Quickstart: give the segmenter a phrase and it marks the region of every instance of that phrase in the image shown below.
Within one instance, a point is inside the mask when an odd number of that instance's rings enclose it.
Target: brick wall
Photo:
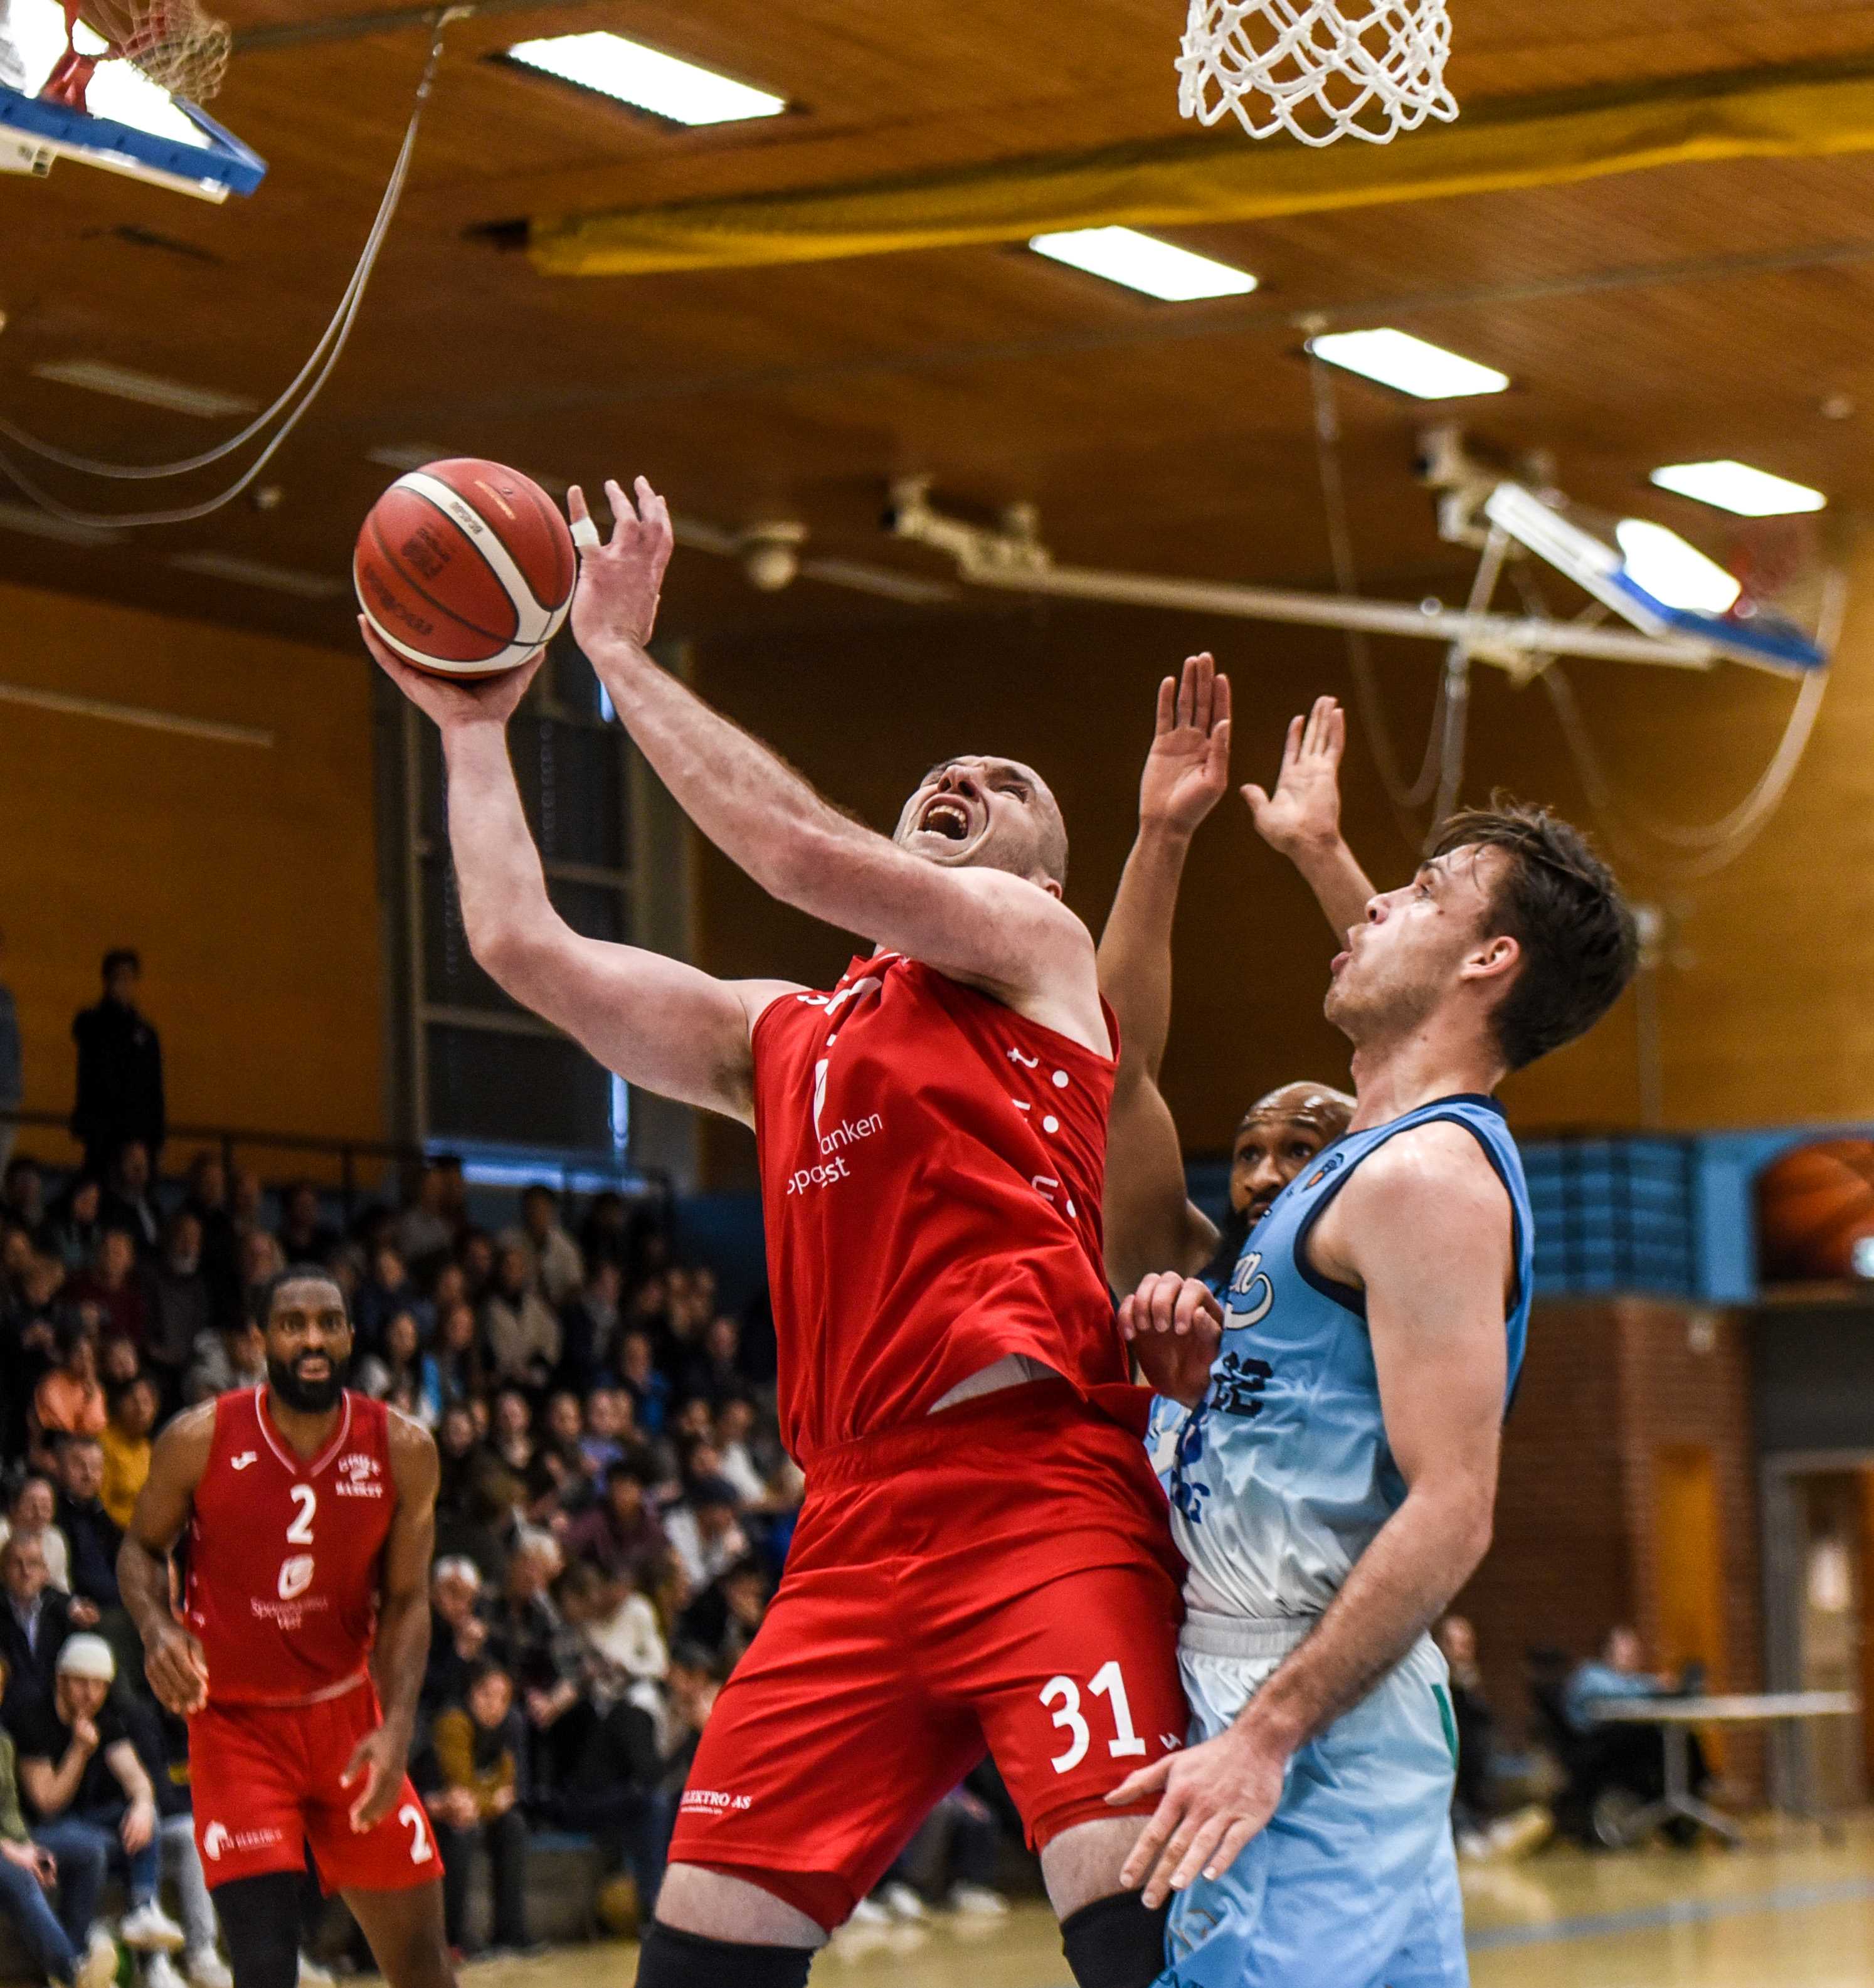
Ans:
[[[1456,1604],[1476,1622],[1489,1694],[1510,1732],[1527,1727],[1524,1653],[1542,1645],[1588,1654],[1615,1621],[1632,1621],[1652,1645],[1659,1631],[1659,1554],[1673,1546],[1655,1538],[1654,1459],[1666,1445],[1699,1445],[1711,1453],[1719,1514],[1723,1651],[1713,1657],[1713,1679],[1733,1691],[1761,1688],[1764,1644],[1758,1574],[1758,1523],[1746,1333],[1740,1316],[1641,1300],[1539,1305],[1534,1318],[1522,1384],[1507,1432],[1493,1550]],[[1725,1773],[1754,1796],[1762,1789],[1762,1747],[1757,1734],[1740,1729],[1727,1746]]]

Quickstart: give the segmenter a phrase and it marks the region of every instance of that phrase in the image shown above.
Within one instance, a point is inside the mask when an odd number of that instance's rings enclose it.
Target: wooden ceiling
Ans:
[[[343,580],[357,522],[391,473],[370,452],[412,446],[489,455],[569,480],[648,473],[683,512],[732,529],[778,516],[806,522],[814,553],[945,579],[940,561],[883,539],[877,521],[889,478],[918,472],[961,503],[1038,502],[1045,537],[1062,559],[1212,577],[1314,583],[1328,565],[1297,321],[1311,312],[1400,325],[1505,369],[1515,390],[1459,411],[1490,442],[1551,451],[1571,492],[1613,507],[1632,503],[1657,462],[1731,455],[1819,485],[1846,511],[1874,502],[1874,154],[1680,166],[1578,184],[1179,232],[1177,238],[1255,271],[1263,288],[1245,300],[1159,306],[1011,248],[945,249],[810,265],[611,279],[542,277],[501,230],[519,217],[806,187],[1175,133],[1178,1],[592,0],[454,22],[406,196],[349,348],[321,400],[265,474],[278,502],[83,546],[0,527],[0,576],[327,642],[350,641],[347,597],[313,601],[178,569],[174,557],[209,551]],[[0,177],[0,414],[70,447],[132,462],[192,452],[224,430],[34,377],[45,361],[99,360],[267,402],[298,370],[343,289],[397,150],[428,42],[423,26],[317,40],[272,32],[348,17],[357,0],[228,0],[241,46],[214,113],[271,163],[259,194],[217,209],[67,164],[42,184]],[[1460,100],[1874,54],[1874,5],[1804,0],[1453,0]],[[523,36],[606,26],[784,93],[794,109],[762,123],[682,132],[488,59]],[[1351,381],[1342,393],[1358,556],[1370,588],[1407,592],[1456,571],[1409,472],[1422,406]],[[762,597],[729,560],[681,555],[665,625],[679,635],[886,621],[922,611],[808,580]],[[206,494],[215,484],[100,485],[47,472],[60,495],[98,511]],[[1653,495],[1653,513],[1688,529],[1710,514]]]

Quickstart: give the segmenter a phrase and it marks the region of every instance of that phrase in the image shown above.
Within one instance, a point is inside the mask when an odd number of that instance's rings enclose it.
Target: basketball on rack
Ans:
[[[522,664],[557,633],[570,610],[577,560],[569,529],[550,495],[524,475],[495,462],[460,458],[434,462],[398,478],[372,507],[357,539],[353,561],[354,587],[367,620],[382,641],[406,662],[438,675],[458,678],[489,676]]]

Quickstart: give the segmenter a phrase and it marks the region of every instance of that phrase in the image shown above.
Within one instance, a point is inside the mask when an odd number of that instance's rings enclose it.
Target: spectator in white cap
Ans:
[[[154,1789],[120,1716],[108,1702],[117,1666],[110,1645],[100,1636],[83,1632],[69,1638],[59,1653],[53,1699],[22,1719],[18,1734],[20,1783],[35,1818],[34,1838],[59,1858],[95,1854],[98,1848],[125,1876],[130,1909],[118,1930],[123,1944],[145,1953],[167,1956],[184,1946],[184,1931],[159,1904],[160,1851]]]

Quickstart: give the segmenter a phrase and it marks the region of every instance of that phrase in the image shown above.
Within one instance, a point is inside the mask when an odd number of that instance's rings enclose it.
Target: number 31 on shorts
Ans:
[[[1086,1757],[1093,1740],[1088,1718],[1083,1714],[1081,1691],[1074,1679],[1064,1674],[1051,1678],[1040,1695],[1042,1706],[1052,1709],[1052,1723],[1070,1735],[1064,1751],[1052,1759],[1050,1764],[1056,1773],[1068,1773]],[[1088,1683],[1088,1696],[1107,1699],[1110,1706],[1115,1736],[1107,1743],[1108,1753],[1114,1758],[1143,1756],[1147,1745],[1134,1729],[1124,1680],[1116,1659],[1101,1665]]]

